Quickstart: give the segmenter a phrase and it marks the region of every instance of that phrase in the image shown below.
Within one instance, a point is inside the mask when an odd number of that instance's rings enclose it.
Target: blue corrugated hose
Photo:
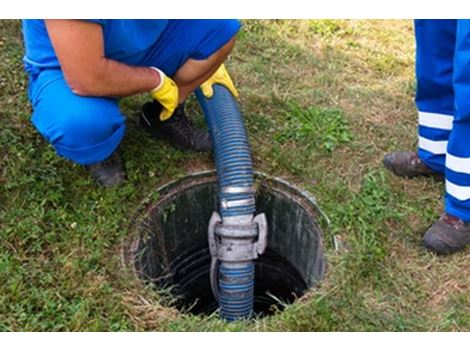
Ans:
[[[229,263],[221,263],[219,267],[218,283],[219,287],[219,304],[221,316],[230,321],[243,318],[247,318],[251,315],[253,307],[255,263],[252,260],[251,262],[247,262],[236,267],[231,267]]]
[[[195,92],[204,113],[212,140],[218,179],[219,193],[219,204],[243,200],[249,201],[254,199],[253,188],[254,182],[251,152],[243,119],[239,110],[237,102],[228,89],[221,85],[213,85],[214,95],[210,98],[206,98],[199,89]],[[221,317],[230,321],[251,317],[253,308],[254,286],[254,261],[241,261],[239,262],[223,262],[219,263],[218,282],[218,299]],[[220,206],[220,213],[222,217],[222,224],[224,218],[251,215],[255,214],[255,205],[253,201],[251,204],[227,207]],[[241,187],[248,190],[243,193],[227,193],[221,192],[226,187]]]

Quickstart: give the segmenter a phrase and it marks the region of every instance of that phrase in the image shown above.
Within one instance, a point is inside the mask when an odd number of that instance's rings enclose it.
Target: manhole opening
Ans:
[[[126,260],[141,280],[154,285],[156,289],[168,289],[174,298],[174,305],[183,311],[195,314],[210,314],[217,310],[217,304],[210,287],[210,257],[207,238],[207,227],[209,219],[217,204],[217,186],[214,172],[206,172],[188,176],[181,180],[165,185],[156,191],[160,196],[154,204],[147,205],[143,215],[137,221],[131,235],[131,242],[125,249]],[[267,250],[256,262],[254,311],[256,318],[272,314],[281,310],[316,284],[322,279],[325,269],[325,258],[323,252],[322,233],[317,223],[319,215],[314,200],[307,194],[279,179],[270,179],[257,173],[257,191],[256,195],[257,213],[265,212],[268,220],[269,237]]]

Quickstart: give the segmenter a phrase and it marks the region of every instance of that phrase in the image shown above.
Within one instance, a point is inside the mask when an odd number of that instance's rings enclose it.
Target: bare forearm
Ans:
[[[73,92],[79,95],[88,96],[105,96],[122,97],[152,90],[160,84],[160,76],[155,70],[145,67],[134,67],[106,58],[104,48],[104,37],[102,28],[98,24],[75,20],[51,20],[44,20],[48,33],[64,74],[65,79]]]
[[[152,90],[160,84],[160,78],[158,73],[153,69],[146,67],[136,67],[127,65],[116,61],[103,58],[93,70],[90,70],[82,75],[72,78],[66,78],[73,92],[83,96],[101,96],[124,97]]]

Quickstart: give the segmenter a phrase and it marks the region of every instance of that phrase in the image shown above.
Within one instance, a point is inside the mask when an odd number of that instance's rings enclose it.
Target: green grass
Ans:
[[[274,141],[282,145],[292,142],[293,143],[302,144],[310,150],[315,150],[331,152],[341,144],[351,141],[352,136],[348,128],[348,122],[344,117],[342,111],[337,109],[319,109],[315,107],[302,108],[294,102],[288,102],[285,117],[285,123],[278,127],[278,131],[274,136]]]
[[[468,251],[442,259],[425,251],[420,244],[421,235],[442,211],[442,183],[431,179],[402,180],[389,174],[381,165],[383,154],[394,149],[413,149],[416,142],[416,116],[413,103],[414,85],[414,40],[410,21],[259,20],[245,21],[235,49],[227,63],[241,94],[240,101],[249,131],[256,169],[282,177],[313,193],[332,222],[324,235],[329,272],[322,284],[279,314],[249,323],[226,324],[215,317],[199,317],[181,313],[164,305],[169,296],[139,286],[122,267],[120,250],[128,232],[129,220],[143,200],[159,185],[189,172],[214,167],[209,156],[178,151],[141,133],[136,127],[135,116],[147,96],[142,95],[122,100],[122,108],[128,119],[128,131],[122,145],[129,181],[122,187],[110,190],[97,187],[82,168],[58,157],[30,123],[31,108],[27,99],[27,80],[22,68],[22,41],[19,21],[0,21],[0,212],[0,331],[121,330],[208,331],[324,331],[351,330],[369,331],[452,330],[470,330]],[[188,110],[197,115],[197,124],[204,125],[192,98]]]

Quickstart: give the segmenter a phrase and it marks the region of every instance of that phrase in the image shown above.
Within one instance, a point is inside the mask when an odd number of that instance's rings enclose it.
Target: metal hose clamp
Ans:
[[[250,206],[255,205],[255,200],[254,196],[251,196],[250,198],[238,200],[227,201],[226,199],[222,199],[221,202],[221,208],[225,210],[233,207]]]
[[[221,187],[220,192],[220,193],[231,194],[237,194],[250,193],[254,194],[255,193],[255,189],[254,186],[239,187],[235,186],[227,186],[225,187]]]

